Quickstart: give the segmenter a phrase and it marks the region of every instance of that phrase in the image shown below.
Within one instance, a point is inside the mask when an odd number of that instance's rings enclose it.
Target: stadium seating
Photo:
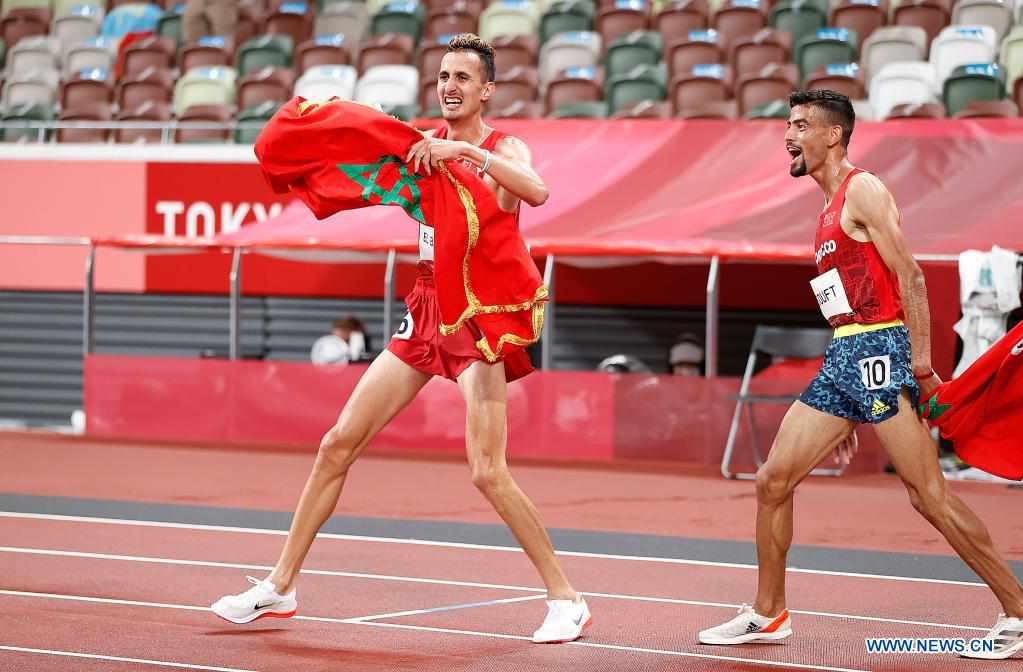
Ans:
[[[722,46],[728,48],[740,39],[752,36],[758,31],[767,26],[767,16],[765,6],[758,0],[729,0],[712,18],[711,25],[718,32]]]
[[[59,76],[55,69],[40,69],[22,72],[9,77],[4,84],[2,97],[4,109],[27,105],[42,105],[50,107],[56,105]]]
[[[603,119],[608,116],[607,103],[599,101],[587,101],[568,104],[557,108],[547,116],[560,119],[575,118]]]
[[[709,9],[706,0],[678,0],[665,6],[653,17],[652,28],[660,33],[664,44],[668,45],[678,40],[687,38],[690,32],[705,30],[709,27]]]
[[[44,36],[48,33],[50,19],[48,10],[33,8],[16,8],[7,12],[0,20],[0,38],[9,50],[23,38],[30,37]]]
[[[896,0],[893,10],[891,24],[899,26],[917,26],[923,28],[927,36],[928,45],[950,22],[950,0],[904,0],[900,2]]]
[[[669,98],[674,115],[679,116],[702,113],[707,105],[731,100],[733,96],[733,75],[730,66],[719,64],[699,64],[691,67],[688,72],[681,72],[675,75],[671,81]]]
[[[581,68],[594,67],[598,64],[602,49],[602,43],[599,34],[592,32],[573,32],[558,34],[542,46],[539,70],[541,84],[545,84],[553,79],[559,73],[568,68]]]
[[[113,119],[112,106],[107,102],[95,102],[90,104],[84,104],[62,109],[58,119],[62,122],[109,122]],[[100,143],[107,142],[111,132],[109,128],[64,128],[56,130],[56,142],[67,143]]]
[[[287,35],[293,45],[301,44],[312,37],[313,31],[313,22],[311,16],[307,13],[309,5],[303,2],[287,2],[280,4],[277,10],[271,13],[264,19],[264,34]]]
[[[265,34],[253,38],[241,45],[237,53],[235,61],[240,76],[269,67],[291,67],[291,57],[293,49],[292,39],[288,35],[274,34]]]
[[[918,26],[890,26],[877,29],[862,45],[860,65],[863,69],[868,83],[884,64],[903,61],[919,61],[926,60],[928,47],[927,35],[924,29]]]
[[[666,53],[666,63],[670,77],[689,72],[692,65],[712,63],[724,63],[726,59],[726,52],[720,44],[717,31],[712,30],[708,31],[692,31],[686,39],[679,40],[668,46]]]
[[[414,41],[410,36],[400,33],[388,33],[388,34],[372,36],[363,41],[357,60],[357,69],[361,75],[371,68],[382,65],[406,65],[412,63],[412,56],[414,49]]]
[[[119,122],[166,123],[171,120],[171,106],[165,103],[154,101],[147,101],[136,107],[121,109],[116,117]],[[120,143],[161,143],[163,135],[163,131],[156,129],[131,128],[122,126],[115,130],[114,141]]]
[[[840,0],[839,4],[832,9],[828,25],[835,28],[843,28],[857,34],[861,41],[865,41],[874,31],[887,24],[887,14],[885,8],[879,0]]]
[[[353,51],[362,41],[369,28],[369,17],[365,3],[356,1],[354,2],[334,2],[327,4],[317,16],[314,23],[314,31],[317,36],[324,35],[343,35],[347,45],[351,45]]]
[[[517,102],[533,102],[537,99],[539,87],[538,75],[536,68],[528,66],[520,66],[497,76],[495,92],[487,104],[487,109],[502,109],[510,106]]]
[[[43,36],[38,36],[23,39],[6,53],[7,76],[9,77],[36,70],[56,70],[59,62],[57,57],[59,45],[50,38]]]
[[[824,28],[827,24],[827,15],[821,8],[812,3],[799,0],[784,0],[773,7],[770,14],[770,25],[777,30],[788,32],[792,39],[792,44],[797,45],[803,38],[814,35],[817,31]]]
[[[27,103],[13,106],[4,105],[4,111],[0,118],[3,123],[23,122],[45,122],[53,120],[52,104],[41,104]],[[4,142],[33,142],[41,138],[46,139],[49,135],[45,132],[41,134],[39,129],[25,128],[7,128],[2,130],[2,138]],[[4,94],[6,98],[6,87]]]
[[[896,62],[885,65],[871,80],[869,86],[869,98],[878,118],[886,119],[893,107],[900,104],[916,104],[938,102],[940,89],[936,71],[933,65],[927,62]]]
[[[80,71],[62,86],[60,94],[60,104],[62,109],[68,109],[83,108],[97,103],[112,104],[114,99],[114,88],[108,71],[100,69]]]
[[[69,45],[78,43],[97,36],[100,30],[102,14],[97,7],[89,5],[75,5],[70,8],[70,13],[63,15],[58,15],[53,21],[51,33],[62,45]]]
[[[589,0],[556,0],[543,14],[540,21],[539,34],[541,44],[545,44],[551,37],[562,33],[571,32],[588,31],[592,30],[594,9]]]
[[[1012,10],[1013,4],[1004,0],[958,0],[953,7],[952,20],[952,25],[985,25],[994,28],[996,41],[1001,42],[1002,38],[1007,34],[1013,22]]]
[[[426,17],[423,30],[424,37],[434,39],[444,36],[478,32],[478,13],[471,9],[463,3],[430,9]]]
[[[294,88],[294,95],[303,97],[310,100],[325,100],[335,96],[344,100],[354,100],[357,76],[355,67],[347,65],[321,65],[308,68],[297,81]]]
[[[243,110],[255,107],[266,102],[282,104],[290,99],[294,81],[294,77],[291,70],[283,69],[267,68],[267,69],[245,75],[238,80],[237,91],[237,110]]]
[[[421,13],[421,6],[413,0],[400,0],[386,4],[378,13],[370,17],[370,30],[372,34],[381,35],[396,33],[406,35],[413,39],[413,43],[417,43],[422,35],[424,17]]]
[[[166,104],[171,103],[173,94],[174,78],[171,72],[165,69],[151,68],[122,79],[119,84],[116,94],[118,106],[121,110],[133,110],[147,102]]]
[[[744,116],[747,119],[755,120],[788,119],[790,110],[787,101],[779,99],[773,100],[757,106],[747,111]]]
[[[183,112],[178,114],[178,120],[179,124],[174,133],[174,142],[179,143],[203,144],[228,142],[231,137],[231,131],[226,126],[222,128],[189,128],[189,122],[196,122],[210,124],[226,124],[232,120],[232,110],[226,105],[208,103],[204,104],[193,105]]]
[[[609,77],[629,71],[640,65],[655,65],[661,61],[663,47],[660,34],[652,31],[637,31],[619,37],[607,47],[604,65]]]
[[[537,35],[539,19],[536,13],[535,7],[527,0],[498,0],[485,9],[480,16],[479,21],[480,37],[489,41],[500,35],[509,36],[525,34],[530,35]]]
[[[626,73],[607,78],[605,86],[605,97],[608,104],[608,113],[613,114],[628,105],[644,101],[660,101],[666,99],[667,79],[667,73],[663,65],[657,66],[641,65]]]
[[[1006,81],[1011,91],[1017,80],[1023,75],[1023,26],[1018,26],[1013,29],[1002,43],[999,58],[999,62],[1006,71]]]
[[[376,104],[384,107],[405,106],[415,106],[418,92],[418,74],[415,68],[409,65],[379,65],[364,72],[356,84],[355,101],[366,104]]]
[[[805,36],[795,43],[794,60],[799,67],[801,76],[805,78],[822,65],[855,63],[858,55],[858,39],[856,35],[845,29],[826,28],[817,30],[814,34]]]
[[[233,52],[231,40],[222,36],[207,36],[199,39],[195,44],[187,45],[180,50],[178,60],[180,70],[183,74],[196,67],[219,66],[231,66],[233,61]]]
[[[238,74],[233,68],[223,67],[205,67],[194,69],[179,78],[175,86],[173,104],[175,113],[179,118],[191,107],[197,105],[212,105],[229,106],[233,105],[236,97],[236,82]]]
[[[296,48],[293,60],[297,76],[301,76],[308,68],[320,65],[350,65],[352,60],[351,54],[345,43],[345,37],[341,35],[322,35],[301,44]]]
[[[544,105],[547,115],[567,106],[582,102],[602,102],[604,95],[604,75],[598,68],[590,66],[567,68],[553,77],[546,87]]]
[[[844,94],[852,100],[861,100],[867,95],[861,69],[854,63],[848,64],[833,64],[821,65],[808,76],[805,85],[806,89],[829,89]]]
[[[158,20],[155,31],[156,35],[173,40],[177,47],[181,46],[183,42],[182,13],[176,9],[166,13]],[[132,134],[127,134],[134,139],[125,141],[132,142],[141,139],[141,141],[150,141],[146,135],[135,136]],[[120,138],[116,133],[115,138]]]
[[[787,63],[790,59],[791,37],[789,33],[766,27],[750,37],[739,39],[732,47],[730,61],[737,78],[745,75],[760,71],[763,67],[773,63]]]
[[[238,144],[254,144],[262,128],[279,108],[279,104],[269,101],[251,108],[242,110],[237,117],[238,126],[234,133],[234,142]]]
[[[623,35],[637,31],[647,30],[649,26],[649,17],[646,3],[642,0],[615,0],[612,5],[601,8],[596,17],[594,24],[594,30],[600,34],[603,44],[607,45]]]
[[[537,66],[537,56],[540,49],[539,41],[536,34],[525,34],[521,35],[500,35],[490,42],[499,56],[496,60],[496,67],[498,72],[522,65]]]
[[[901,103],[896,105],[889,110],[885,118],[887,120],[910,119],[940,119],[946,117],[945,109],[943,104],[939,102],[933,102],[929,103]]]
[[[780,64],[774,63],[765,66],[759,71],[741,76],[737,80],[735,87],[735,93],[738,115],[744,117],[754,109],[762,106],[773,101],[781,100],[786,101],[790,93],[798,87],[799,77],[798,67],[790,63]]]
[[[995,30],[989,26],[949,26],[940,33],[931,44],[929,61],[934,65],[939,84],[945,80],[955,68],[961,65],[979,63],[992,63],[996,57],[996,49]]]
[[[972,64],[957,66],[944,81],[942,98],[948,114],[953,117],[974,101],[997,101],[1005,99],[1004,70],[996,64]]]
[[[1012,101],[1007,99],[999,100],[972,100],[963,108],[956,113],[955,118],[1005,118],[1018,117],[1021,113],[1018,105]]]

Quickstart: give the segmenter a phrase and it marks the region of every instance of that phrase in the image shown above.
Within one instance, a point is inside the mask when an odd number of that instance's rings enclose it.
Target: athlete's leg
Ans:
[[[806,476],[845,439],[855,426],[852,421],[821,412],[797,400],[785,415],[765,464],[758,470],[756,481],[757,503],[756,537],[759,573],[757,598],[754,607],[756,613],[765,616],[779,615],[785,608],[785,578],[786,556],[792,541],[793,529],[793,490]]]
[[[411,402],[430,377],[414,369],[386,349],[373,362],[362,376],[334,426],[323,436],[313,468],[302,493],[282,554],[269,578],[281,594],[291,591],[297,581],[299,571],[318,530],[334,511],[349,468],[373,437],[401,410]]]
[[[538,571],[546,587],[550,599],[576,599],[576,594],[564,574],[554,554],[553,547],[534,506],[514,481],[509,471],[506,460],[507,418],[507,387],[503,362],[491,365],[481,361],[469,366],[458,378],[458,383],[466,402],[467,411],[466,432],[467,452],[473,483],[487,499],[508,526]]]
[[[904,390],[899,399],[899,410],[897,415],[875,426],[878,438],[907,489],[914,508],[942,534],[958,554],[990,587],[1001,604],[1006,615],[1023,618],[1023,588],[995,549],[985,525],[960,499],[949,491],[937,459],[937,453],[928,431],[916,414]]]

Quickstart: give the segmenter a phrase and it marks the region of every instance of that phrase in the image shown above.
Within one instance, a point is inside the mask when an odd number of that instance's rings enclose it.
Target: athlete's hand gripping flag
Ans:
[[[443,333],[454,333],[471,318],[482,334],[476,346],[492,362],[539,339],[547,290],[516,226],[499,223],[497,198],[477,175],[457,162],[446,162],[429,176],[415,173],[403,159],[423,135],[409,125],[367,106],[333,99],[319,104],[296,96],[273,116],[256,141],[255,152],[265,175],[276,193],[293,192],[321,219],[339,211],[375,205],[399,205],[412,218],[435,228],[435,273]]]
[[[1023,322],[1009,332],[957,378],[938,387],[935,393],[922,400],[919,407],[920,415],[939,428],[943,437],[953,441],[956,452],[962,460],[973,466],[1000,477],[1017,480],[1023,479]]]

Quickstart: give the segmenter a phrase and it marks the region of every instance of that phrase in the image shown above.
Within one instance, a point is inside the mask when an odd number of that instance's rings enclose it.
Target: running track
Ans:
[[[812,480],[800,489],[796,503],[796,539],[787,586],[796,634],[782,645],[711,647],[696,644],[695,632],[726,619],[755,589],[752,485],[722,481],[710,471],[641,464],[640,468],[518,465],[513,472],[544,515],[568,574],[590,603],[595,620],[585,639],[571,645],[536,646],[526,640],[543,616],[542,591],[529,563],[470,484],[464,464],[449,461],[365,457],[354,469],[341,505],[310,554],[299,590],[299,618],[231,627],[205,609],[216,596],[245,589],[244,574],[262,576],[276,557],[312,453],[117,444],[27,434],[0,435],[0,670],[553,670],[1021,670],[1023,659],[999,662],[969,661],[949,655],[867,654],[865,637],[975,637],[988,629],[998,608],[990,594],[913,511],[896,479],[886,476]],[[1023,577],[1023,491],[985,484],[953,483],[956,490],[988,523],[997,544]]]

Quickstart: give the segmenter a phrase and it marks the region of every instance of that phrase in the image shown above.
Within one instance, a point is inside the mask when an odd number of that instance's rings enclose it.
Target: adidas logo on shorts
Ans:
[[[872,406],[872,410],[871,412],[874,417],[879,416],[889,411],[891,407],[883,402],[879,399],[874,399]]]

